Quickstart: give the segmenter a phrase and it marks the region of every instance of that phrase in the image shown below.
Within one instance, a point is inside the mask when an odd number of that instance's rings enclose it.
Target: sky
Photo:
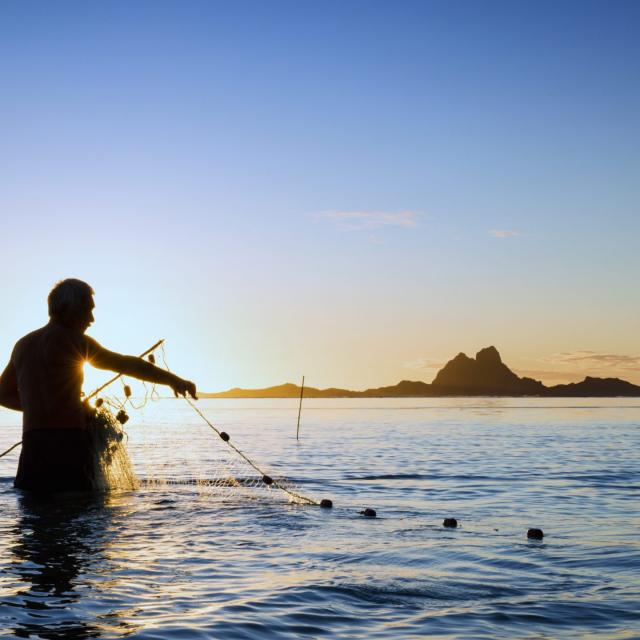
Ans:
[[[89,333],[109,349],[136,354],[164,337],[170,367],[208,391],[294,382],[361,389],[409,379],[431,381],[440,367],[459,352],[470,354],[494,344],[510,368],[550,384],[581,380],[586,375],[617,376],[640,384],[640,305],[638,294],[640,219],[640,4],[636,2],[386,2],[341,0],[320,2],[39,2],[6,0],[0,4],[0,232],[0,359],[8,360],[15,340],[47,322],[46,295],[55,282],[68,276],[84,279],[95,288],[96,321]]]

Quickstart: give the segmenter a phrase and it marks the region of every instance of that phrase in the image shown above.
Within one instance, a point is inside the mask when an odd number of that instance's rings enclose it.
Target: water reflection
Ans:
[[[17,637],[35,636],[47,639],[81,639],[101,636],[103,629],[92,622],[95,617],[86,609],[87,588],[86,576],[108,571],[108,560],[105,551],[114,535],[112,526],[113,511],[109,506],[108,497],[97,495],[43,497],[24,493],[18,497],[19,513],[12,531],[14,540],[10,550],[9,566],[15,582],[13,595],[2,598],[0,605],[28,609],[17,621],[12,633]]]

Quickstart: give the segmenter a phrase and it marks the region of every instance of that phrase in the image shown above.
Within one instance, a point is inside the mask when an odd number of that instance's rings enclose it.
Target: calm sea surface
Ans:
[[[12,489],[17,451],[0,460],[0,637],[37,638],[286,638],[309,637],[360,638],[558,638],[640,638],[640,399],[485,399],[305,400],[299,444],[295,441],[296,400],[200,400],[199,407],[273,476],[286,476],[303,494],[335,501],[333,510],[290,504],[275,490],[205,486],[207,481],[234,476],[245,483],[252,470],[228,457],[225,445],[182,400],[160,400],[131,415],[128,427],[130,455],[143,487],[97,498],[67,497],[42,503]],[[0,409],[0,451],[20,439],[19,415]],[[544,542],[527,541],[526,530],[532,526],[544,529]],[[443,529],[444,517],[458,518],[458,530]],[[366,506],[378,510],[375,520],[358,515]]]

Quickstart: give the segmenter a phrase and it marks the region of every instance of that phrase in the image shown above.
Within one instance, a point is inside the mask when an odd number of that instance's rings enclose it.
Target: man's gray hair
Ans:
[[[60,320],[68,320],[74,317],[88,305],[94,292],[90,285],[85,282],[78,279],[69,278],[58,282],[49,293],[48,300],[49,317]]]

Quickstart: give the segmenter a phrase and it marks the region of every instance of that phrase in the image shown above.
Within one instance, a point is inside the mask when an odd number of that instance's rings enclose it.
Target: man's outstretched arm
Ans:
[[[18,389],[16,372],[12,361],[10,361],[0,377],[0,405],[13,410],[20,411],[22,410]]]
[[[125,355],[107,350],[94,340],[87,337],[88,345],[88,362],[97,368],[109,370],[149,382],[170,386],[176,395],[189,395],[196,399],[196,387],[194,383],[156,366],[138,357]]]

